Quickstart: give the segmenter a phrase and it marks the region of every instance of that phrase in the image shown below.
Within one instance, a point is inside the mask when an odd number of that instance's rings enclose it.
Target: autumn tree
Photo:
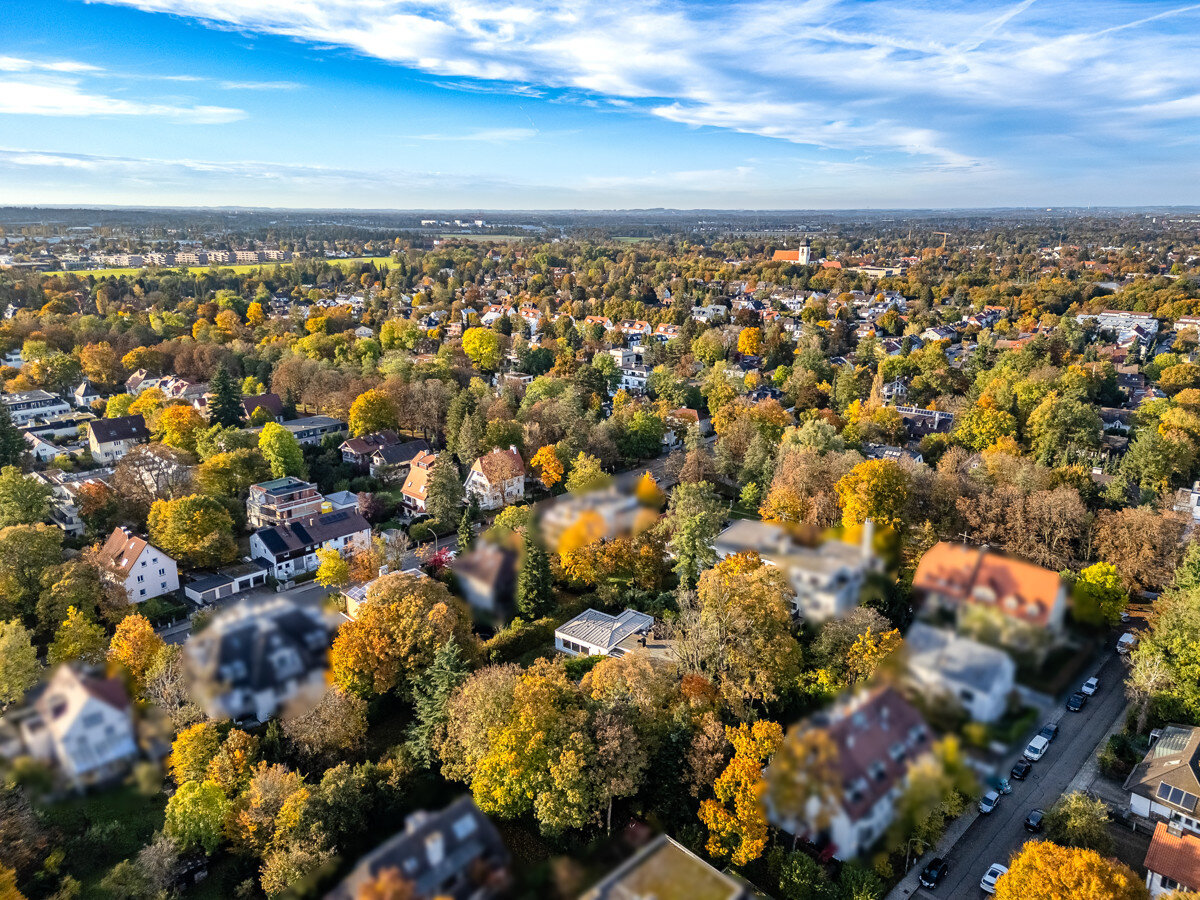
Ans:
[[[271,476],[271,470],[260,452],[256,449],[241,448],[212,454],[196,469],[196,483],[203,493],[211,496],[242,499],[247,495],[251,486],[268,480]]]
[[[199,568],[207,568],[230,562],[237,557],[237,545],[233,535],[233,523],[228,511],[215,498],[197,494],[171,500],[158,500],[152,505],[148,519],[150,541],[175,559]]]
[[[158,439],[168,446],[190,453],[196,453],[198,434],[208,427],[204,419],[195,408],[189,405],[176,404],[166,407],[157,419],[156,428]]]
[[[536,452],[530,462],[531,467],[538,473],[544,487],[548,490],[553,490],[554,486],[561,482],[564,472],[563,466],[557,455],[553,445],[545,445]]]
[[[1047,837],[1059,845],[1093,850],[1105,856],[1111,855],[1114,848],[1114,841],[1108,830],[1109,809],[1102,799],[1092,798],[1080,791],[1073,791],[1060,797],[1046,813],[1044,824]]]
[[[442,583],[399,573],[391,573],[372,583],[357,619],[342,624],[332,646],[330,657],[333,679],[340,687],[363,696],[387,693],[425,669],[433,660],[439,647],[452,637],[464,648],[472,647],[469,615],[463,603],[452,595]]]
[[[201,848],[210,856],[220,845],[229,802],[219,787],[211,782],[188,781],[181,785],[167,803],[164,826],[167,833],[183,849]]]
[[[117,625],[109,647],[108,656],[109,660],[126,669],[138,684],[142,684],[155,658],[165,645],[163,640],[154,630],[148,619],[138,613],[125,618]]]
[[[386,392],[376,389],[371,389],[361,394],[351,406],[349,416],[349,427],[352,436],[356,437],[386,430],[396,430],[399,426],[398,411],[395,402]]]
[[[747,865],[761,855],[766,845],[768,826],[764,801],[767,789],[763,774],[764,769],[783,741],[782,729],[777,723],[761,720],[752,724],[744,724],[726,729],[728,739],[734,748],[734,756],[713,785],[715,799],[707,799],[701,803],[699,817],[710,832],[705,849],[712,856],[718,858],[729,857],[735,865]]]
[[[748,327],[743,329],[739,332],[737,344],[737,353],[744,355],[757,355],[759,352],[762,332],[760,328],[756,327]]]
[[[361,747],[367,733],[366,701],[354,694],[348,693],[336,686],[331,686],[313,709],[302,714],[283,718],[283,732],[297,753],[306,761],[328,764],[332,761],[356,754]]]
[[[899,464],[890,459],[866,460],[859,464],[837,482],[837,490],[842,511],[843,524],[847,526],[858,525],[870,518],[880,525],[896,528],[900,525],[908,499],[909,477]]]
[[[45,575],[60,563],[62,551],[62,531],[55,526],[38,525],[16,525],[0,529],[0,616],[18,616],[31,626],[35,618],[38,599],[41,592]],[[52,630],[62,619],[56,619],[48,624]]]
[[[843,800],[843,786],[837,763],[838,748],[826,729],[802,726],[791,729],[775,754],[771,768],[767,775],[768,795],[774,808],[785,816],[794,817],[797,821],[812,822],[818,830],[828,827]]]
[[[338,589],[348,584],[350,580],[350,564],[338,550],[330,548],[317,549],[317,556],[319,563],[316,575],[316,580],[322,587]]]
[[[1129,591],[1153,590],[1168,583],[1179,557],[1179,547],[1184,525],[1181,515],[1171,512],[1163,513],[1147,507],[1100,512],[1096,522],[1095,547],[1097,555],[1101,560],[1114,566]]]
[[[151,503],[161,499],[173,499],[191,493],[193,488],[192,460],[186,452],[158,443],[135,446],[117,464],[111,482],[112,489],[126,502],[138,505],[147,513]]]
[[[107,640],[104,628],[92,620],[89,616],[72,605],[68,610],[65,618],[57,630],[53,641],[48,650],[48,660],[51,666],[66,662],[77,661],[93,666],[101,664],[105,658],[107,647]]]
[[[203,780],[213,759],[217,756],[220,749],[220,739],[217,728],[212,722],[204,720],[180,731],[173,742],[167,765],[173,779],[179,784],[189,781]]]
[[[272,422],[266,424],[260,434],[258,447],[271,469],[272,476],[278,478],[291,475],[300,478],[307,477],[307,472],[302,450],[294,435],[281,425]]]
[[[1106,859],[1094,850],[1064,847],[1049,841],[1029,841],[1010,862],[1009,869],[996,883],[996,900],[1060,900],[1065,897],[1100,898],[1107,900],[1149,900],[1149,892],[1139,875],[1120,862]]]
[[[467,328],[462,337],[463,350],[475,365],[482,371],[494,371],[499,364],[501,347],[499,335],[491,329],[479,327]]]

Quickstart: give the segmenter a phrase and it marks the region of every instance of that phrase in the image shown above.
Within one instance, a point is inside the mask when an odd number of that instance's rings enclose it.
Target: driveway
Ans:
[[[1080,684],[1090,674],[1100,674],[1101,688],[1080,713],[1066,712],[1064,703],[1059,703],[1046,720],[1059,722],[1060,730],[1043,759],[1035,764],[1030,775],[1024,782],[1014,781],[1012,793],[1003,797],[996,811],[987,816],[979,815],[950,849],[941,851],[951,866],[946,879],[934,892],[912,886],[916,883],[906,878],[889,896],[889,900],[913,896],[926,899],[984,896],[978,883],[990,864],[997,862],[1007,865],[1011,855],[1032,837],[1023,827],[1024,818],[1032,808],[1048,809],[1066,790],[1094,753],[1114,722],[1124,715],[1126,702],[1123,692],[1124,665],[1111,649],[1080,680]],[[1019,755],[1019,751],[1008,762],[1009,767]]]

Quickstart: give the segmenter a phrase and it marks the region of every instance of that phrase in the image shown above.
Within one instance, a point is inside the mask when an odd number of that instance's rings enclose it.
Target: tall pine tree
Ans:
[[[548,555],[532,535],[532,527],[528,526],[524,529],[524,551],[520,570],[518,574],[515,602],[519,615],[528,620],[535,620],[549,613],[553,605],[552,577]]]
[[[10,411],[7,405],[0,404],[0,467],[21,465],[22,459],[27,449],[27,445],[20,431],[12,422]]]
[[[239,391],[226,367],[222,365],[217,371],[210,383],[211,399],[209,403],[209,422],[227,427],[241,427],[244,422],[244,410]]]
[[[465,680],[468,673],[468,666],[456,641],[452,637],[439,648],[431,664],[413,683],[414,707],[415,720],[408,730],[408,745],[416,758],[427,768],[432,765],[436,743],[448,720],[448,703],[453,693]]]

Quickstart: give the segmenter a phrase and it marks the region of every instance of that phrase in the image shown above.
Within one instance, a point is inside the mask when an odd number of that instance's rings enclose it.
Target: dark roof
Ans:
[[[347,450],[356,455],[360,456],[370,453],[376,449],[390,446],[400,443],[400,437],[390,429],[348,439],[341,444],[341,449]]]
[[[1174,806],[1187,811],[1188,815],[1195,815],[1200,797],[1200,728],[1173,724],[1165,727],[1142,761],[1131,772],[1124,785],[1125,789],[1165,805]],[[1160,797],[1159,792],[1162,785],[1178,790]]]
[[[105,443],[123,440],[133,440],[148,441],[150,437],[143,416],[138,414],[121,417],[97,419],[89,423],[89,431],[98,443]]]
[[[409,464],[419,454],[431,450],[428,442],[422,439],[378,447],[371,456],[374,461],[385,465]]]
[[[479,885],[475,880],[481,861],[485,876],[508,866],[509,855],[499,834],[488,818],[480,812],[469,796],[464,796],[438,812],[421,811],[409,816],[404,829],[361,859],[345,880],[328,894],[326,900],[353,900],[362,884],[386,868],[397,868],[403,877],[413,882],[417,895],[422,897],[447,896],[460,900],[479,896]],[[451,887],[446,884],[461,875]]]
[[[363,516],[355,510],[344,509],[318,516],[307,522],[298,522],[261,528],[255,533],[270,552],[276,556],[294,550],[317,545],[358,532],[371,529]]]
[[[273,392],[259,395],[242,397],[241,400],[247,416],[251,416],[258,407],[264,408],[275,417],[283,416],[283,403],[280,397]]]

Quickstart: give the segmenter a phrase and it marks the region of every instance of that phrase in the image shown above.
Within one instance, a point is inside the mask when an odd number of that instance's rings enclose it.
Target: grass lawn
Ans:
[[[62,873],[72,875],[82,883],[84,897],[103,897],[107,895],[99,887],[99,882],[113,865],[136,854],[162,825],[166,799],[161,793],[146,797],[133,786],[124,785],[81,797],[74,797],[45,807],[46,823],[61,833],[66,854],[61,869]]]
[[[93,276],[99,279],[107,277],[135,277],[144,271],[150,271],[158,273],[173,271],[185,268],[188,274],[203,273],[215,268],[219,271],[230,270],[239,275],[249,274],[259,270],[271,270],[276,266],[289,267],[295,262],[268,262],[262,263],[210,266],[168,267],[108,268],[57,273],[53,272],[44,274],[74,275],[82,277]],[[366,257],[342,259],[329,259],[324,261],[332,264],[355,265],[363,263],[389,264],[394,261],[389,257]],[[309,260],[299,260],[304,263]]]

